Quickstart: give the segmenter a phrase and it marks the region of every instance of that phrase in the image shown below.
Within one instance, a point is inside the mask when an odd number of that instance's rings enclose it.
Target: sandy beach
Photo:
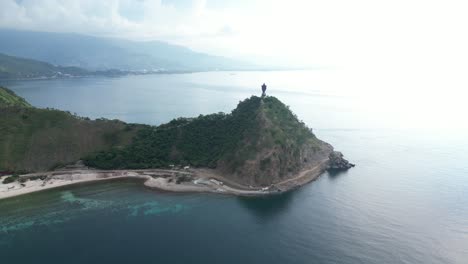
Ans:
[[[214,170],[204,169],[176,170],[161,170],[157,169],[139,170],[102,170],[84,169],[62,170],[38,173],[19,175],[24,182],[22,183],[16,181],[12,183],[4,184],[0,183],[0,199],[3,199],[26,194],[50,189],[80,183],[125,178],[145,179],[144,185],[148,187],[167,191],[178,192],[207,192],[245,196],[258,196],[284,192],[301,186],[316,179],[324,172],[327,160],[323,160],[319,165],[304,169],[295,177],[273,185],[264,187],[255,187],[245,186],[229,180],[218,174]],[[8,176],[2,176],[0,180],[1,183]],[[37,177],[42,176],[43,180]]]

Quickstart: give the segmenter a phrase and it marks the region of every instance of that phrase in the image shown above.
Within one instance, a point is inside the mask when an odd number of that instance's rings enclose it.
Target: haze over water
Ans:
[[[433,85],[426,89],[407,90],[396,83],[371,76],[366,80],[336,71],[318,70],[313,71],[263,72],[212,72],[188,74],[133,76],[117,78],[93,78],[27,81],[3,83],[37,107],[51,107],[74,112],[81,116],[115,118],[128,122],[159,124],[181,116],[190,117],[217,112],[230,112],[239,101],[253,94],[260,95],[260,86],[264,81],[268,86],[267,94],[275,96],[290,106],[300,119],[313,128],[316,135],[331,144],[357,166],[345,173],[335,175],[325,174],[316,181],[288,194],[267,198],[241,198],[217,195],[160,193],[144,188],[139,182],[121,181],[71,187],[0,201],[0,255],[17,263],[45,262],[50,263],[81,263],[92,262],[125,263],[131,262],[196,263],[468,263],[468,129],[463,117],[466,113],[461,93]]]

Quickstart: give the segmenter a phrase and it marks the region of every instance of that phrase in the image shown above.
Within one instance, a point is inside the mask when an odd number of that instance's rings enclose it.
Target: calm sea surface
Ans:
[[[232,110],[240,100],[260,92],[260,85],[265,81],[269,87],[267,93],[275,96],[290,106],[292,110],[314,130],[318,137],[332,144],[358,166],[345,173],[335,175],[325,174],[316,181],[288,194],[266,198],[244,198],[207,194],[184,194],[164,193],[147,189],[138,181],[113,181],[67,187],[0,201],[0,259],[3,263],[287,263],[468,263],[468,131],[463,121],[445,96],[443,101],[436,92],[409,95],[404,89],[375,88],[357,83],[348,83],[346,78],[326,71],[298,72],[223,72],[169,75],[134,76],[118,78],[94,78],[8,82],[0,84],[9,87],[37,107],[53,107],[93,118],[104,117],[138,123],[159,124],[180,116],[191,116]]]

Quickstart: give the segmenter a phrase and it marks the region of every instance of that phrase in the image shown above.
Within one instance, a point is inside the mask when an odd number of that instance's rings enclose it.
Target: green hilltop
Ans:
[[[139,126],[129,125],[119,121],[101,119],[95,121],[75,116],[68,112],[51,109],[41,109],[33,107],[22,98],[17,96],[11,91],[5,88],[0,88],[0,171],[35,171],[48,170],[58,166],[77,161],[83,156],[89,153],[129,144]]]
[[[31,105],[23,98],[18,96],[12,91],[6,88],[0,86],[0,107],[14,106],[27,107],[31,107]]]
[[[143,168],[166,167],[175,164],[184,166],[207,167],[216,169],[234,180],[244,184],[271,184],[296,173],[306,164],[316,159],[315,154],[328,145],[317,139],[310,129],[302,122],[280,101],[274,97],[261,97],[253,96],[241,102],[230,114],[219,113],[193,118],[181,118],[175,119],[168,123],[155,127],[146,127],[141,129],[131,144],[126,147],[96,153],[85,157],[85,163],[90,166],[105,169]]]
[[[0,170],[14,171],[23,170],[31,171],[50,170],[57,166],[82,160],[88,166],[101,169],[130,169],[167,168],[172,165],[211,168],[233,181],[246,185],[264,186],[290,178],[305,168],[319,163],[331,153],[332,147],[316,138],[312,131],[291,112],[289,108],[276,98],[269,96],[261,97],[253,96],[240,102],[230,114],[220,113],[208,115],[201,115],[195,118],[178,118],[159,126],[127,124],[120,121],[100,119],[94,121],[58,110],[34,108],[10,91],[5,89],[0,89],[0,98],[8,98],[0,106]]]

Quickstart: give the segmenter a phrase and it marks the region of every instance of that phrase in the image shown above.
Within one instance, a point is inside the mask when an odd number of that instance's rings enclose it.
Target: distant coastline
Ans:
[[[193,70],[191,71],[187,70],[173,71],[175,70],[167,71],[134,71],[118,70],[100,71],[85,75],[68,75],[46,76],[34,77],[12,78],[1,78],[0,76],[0,81],[20,81],[49,80],[72,79],[88,78],[99,77],[110,77],[108,78],[131,76],[157,75],[188,74],[198,73],[215,72],[237,73],[240,72],[273,72],[277,71],[281,72],[296,71],[306,71],[312,69],[298,68],[273,68],[269,69],[256,69],[248,70],[244,69],[234,70],[215,70],[217,69],[209,70]]]
[[[0,78],[0,81],[16,81],[39,80],[43,80],[66,79],[78,79],[82,78],[105,77],[110,77],[110,78],[114,77],[135,76],[147,75],[168,74],[183,74],[196,73],[192,71],[170,71],[148,72],[144,72],[130,71],[128,72],[124,71],[108,73],[104,71],[103,73],[96,73],[85,75],[68,75],[46,76],[32,77],[10,78]]]

